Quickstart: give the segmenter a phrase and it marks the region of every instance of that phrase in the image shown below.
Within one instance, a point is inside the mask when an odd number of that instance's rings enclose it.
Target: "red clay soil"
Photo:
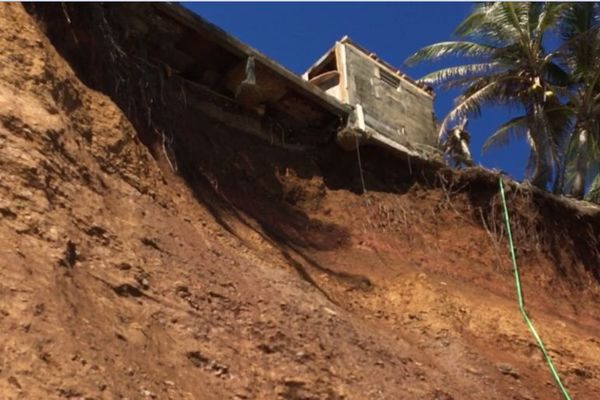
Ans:
[[[0,4],[0,267],[0,399],[404,399],[560,399],[560,395],[518,311],[496,190],[497,176],[475,168],[462,173],[413,165],[410,170],[420,178],[408,179],[406,165],[374,148],[364,150],[368,194],[359,194],[354,156],[331,148],[307,153],[283,149],[188,112],[189,131],[178,136],[188,151],[177,150],[178,173],[173,173],[163,153],[142,143],[143,132],[109,97],[84,85],[21,4]],[[595,400],[600,392],[600,290],[597,246],[600,216],[597,210],[510,184],[508,198],[515,220],[517,241],[527,307],[573,400]]]

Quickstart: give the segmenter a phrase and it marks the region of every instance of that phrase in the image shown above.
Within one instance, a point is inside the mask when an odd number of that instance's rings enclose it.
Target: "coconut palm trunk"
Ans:
[[[549,129],[546,125],[545,104],[539,97],[539,93],[534,93],[532,97],[534,97],[534,103],[531,109],[530,128],[528,134],[528,141],[531,148],[534,165],[531,177],[531,184],[541,189],[545,189],[550,179],[552,167],[549,163],[549,155],[552,144],[549,135]]]
[[[562,194],[563,192],[565,176],[565,169],[564,154],[560,154],[560,160],[558,160],[556,171],[552,188],[552,193],[557,194]]]
[[[582,129],[578,134],[577,154],[575,164],[575,174],[573,183],[571,189],[571,195],[579,199],[583,198],[585,191],[585,178],[587,170],[587,159],[586,159],[588,136],[588,132],[586,129]]]
[[[534,163],[534,167],[533,171],[531,175],[531,184],[539,188],[544,189],[548,181],[548,167],[545,161],[544,154],[545,150],[540,139],[535,137],[540,135],[534,135],[530,143],[532,150],[532,156]]]

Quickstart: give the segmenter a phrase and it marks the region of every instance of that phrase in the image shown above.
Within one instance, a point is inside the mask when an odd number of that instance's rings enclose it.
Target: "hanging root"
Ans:
[[[499,241],[501,241],[502,233],[498,234],[495,222],[494,221],[493,233],[486,222],[486,218],[484,216],[482,208],[478,208],[482,224],[486,233],[490,239],[494,252],[496,260],[497,271],[501,271],[501,261],[499,245]],[[492,220],[495,221],[495,219]]]
[[[162,142],[162,150],[165,157],[169,165],[172,172],[177,172],[177,163],[173,163],[170,158],[169,153],[171,149],[173,141],[173,137],[171,135],[167,140],[167,137],[164,131],[159,131],[158,129],[154,128],[154,130],[157,134],[161,136]],[[169,149],[166,148],[168,147]]]
[[[438,186],[441,190],[443,194],[443,198],[441,199],[439,203],[434,209],[434,213],[441,210],[448,209],[452,209],[457,216],[462,219],[468,222],[463,213],[459,212],[456,208],[452,199],[456,195],[464,191],[468,183],[464,183],[464,185],[456,186],[456,181],[454,180],[452,175],[448,178],[444,176],[444,172],[445,171],[441,170],[436,173],[436,179]]]

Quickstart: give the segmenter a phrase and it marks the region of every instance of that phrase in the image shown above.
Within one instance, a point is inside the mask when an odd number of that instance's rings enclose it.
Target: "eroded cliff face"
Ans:
[[[515,301],[496,191],[497,177],[477,169],[461,173],[412,161],[410,165],[368,147],[361,152],[369,192],[361,195],[355,156],[328,146],[279,147],[220,121],[215,101],[200,94],[186,97],[187,106],[173,99],[182,87],[165,85],[161,116],[153,109],[150,123],[137,94],[129,108],[121,96],[92,79],[93,65],[78,77],[67,61],[86,49],[62,49],[50,22],[33,18],[18,4],[0,4],[0,22],[0,261],[0,392],[5,399],[46,399],[51,398],[128,399],[540,399],[559,398],[532,338],[522,322]],[[599,390],[600,364],[598,258],[598,210],[579,207],[512,185],[508,194],[514,220],[527,304],[573,399],[592,399]],[[63,26],[66,35],[77,16],[70,13]]]

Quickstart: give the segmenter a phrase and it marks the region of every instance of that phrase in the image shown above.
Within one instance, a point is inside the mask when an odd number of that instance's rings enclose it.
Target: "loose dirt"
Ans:
[[[547,368],[518,311],[497,194],[497,175],[476,168],[461,173],[437,167],[402,162],[376,148],[363,149],[367,193],[361,193],[355,157],[333,147],[303,151],[284,149],[219,124],[199,113],[174,104],[164,114],[182,112],[177,146],[169,157],[121,103],[81,82],[90,76],[78,76],[50,41],[51,27],[33,18],[19,4],[0,4],[0,309],[0,394],[1,399],[430,399],[560,399]],[[573,399],[596,399],[600,390],[600,290],[597,246],[600,229],[600,211],[511,184],[507,195],[514,221],[527,306]],[[177,162],[175,173],[168,163]]]

